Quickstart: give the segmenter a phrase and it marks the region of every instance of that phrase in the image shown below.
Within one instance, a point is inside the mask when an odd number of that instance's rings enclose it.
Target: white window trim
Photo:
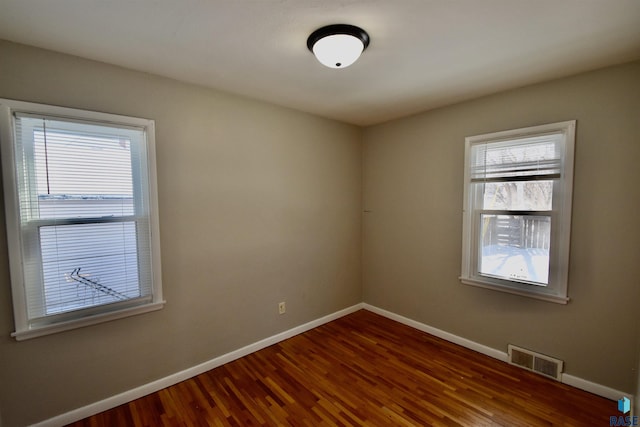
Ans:
[[[12,337],[19,341],[144,313],[159,310],[164,306],[161,279],[161,264],[157,188],[157,180],[155,146],[155,122],[152,120],[84,110],[5,99],[0,99],[0,141],[1,147],[7,234],[15,327]],[[27,313],[25,289],[23,285],[19,206],[15,160],[13,112],[29,113],[55,116],[63,118],[85,120],[115,125],[144,127],[146,131],[147,174],[149,190],[149,216],[151,235],[151,253],[152,297],[148,303],[133,307],[125,305],[121,308],[111,311],[98,312],[89,316],[48,324],[30,324]]]
[[[562,122],[473,136],[465,138],[465,154],[462,251],[462,265],[460,281],[464,284],[519,295],[561,304],[567,304],[569,300],[568,291],[568,278],[572,200],[575,136],[576,120]],[[470,168],[470,152],[472,144],[512,139],[559,131],[565,134],[563,156],[563,171],[559,184],[554,186],[552,218],[553,222],[551,240],[549,285],[544,287],[483,276],[477,272],[477,247],[477,231],[474,226],[474,214],[472,210],[474,193],[471,189]]]

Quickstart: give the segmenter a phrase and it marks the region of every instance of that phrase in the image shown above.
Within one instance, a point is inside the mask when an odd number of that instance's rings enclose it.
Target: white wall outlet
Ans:
[[[278,305],[278,311],[280,315],[285,314],[286,310],[286,303],[284,302],[280,302]]]

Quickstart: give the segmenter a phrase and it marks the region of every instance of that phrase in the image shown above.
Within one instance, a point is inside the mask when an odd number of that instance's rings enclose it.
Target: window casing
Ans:
[[[13,336],[21,340],[159,309],[163,306],[161,282],[154,143],[154,122],[150,120],[0,99],[0,131],[12,290],[16,330]]]
[[[565,304],[569,301],[567,290],[572,198],[575,121],[563,122],[469,137],[465,140],[465,157],[462,270],[460,280],[465,284],[497,290]]]

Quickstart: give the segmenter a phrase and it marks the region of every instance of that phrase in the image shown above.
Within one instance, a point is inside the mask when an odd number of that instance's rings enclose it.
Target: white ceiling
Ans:
[[[215,88],[359,125],[367,125],[507,89],[640,58],[640,0],[103,0],[0,0],[0,38],[88,58]],[[306,39],[313,30],[331,23],[347,23],[362,27],[370,34],[371,44],[357,63],[348,68],[337,70],[326,68],[318,63],[306,47]]]

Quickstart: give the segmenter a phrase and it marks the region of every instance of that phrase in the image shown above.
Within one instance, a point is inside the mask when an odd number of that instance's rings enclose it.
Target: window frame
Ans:
[[[155,124],[154,120],[14,100],[0,99],[0,142],[1,146],[6,223],[15,329],[11,335],[18,341],[109,321],[161,309],[165,304],[162,293],[160,251],[155,144]],[[30,320],[27,310],[27,297],[24,283],[22,239],[16,159],[15,134],[15,113],[21,114],[53,117],[61,120],[99,123],[126,128],[134,127],[143,129],[145,136],[141,152],[147,154],[144,160],[145,170],[135,171],[136,167],[132,165],[132,173],[146,182],[149,211],[144,217],[148,218],[150,234],[149,242],[151,285],[151,295],[122,302],[95,306]],[[34,221],[42,224],[31,223],[26,229],[39,230],[39,227],[53,221],[46,219]],[[86,223],[86,219],[78,219],[75,223]],[[56,225],[67,223],[63,220],[57,221]],[[123,221],[125,216],[112,221]],[[105,223],[111,220],[99,221]]]
[[[462,258],[461,276],[459,280],[464,284],[524,296],[561,304],[567,304],[569,300],[568,291],[568,278],[571,220],[576,120],[560,122],[466,137],[465,146],[463,217]],[[473,145],[496,143],[552,133],[561,133],[564,137],[561,143],[561,175],[553,180],[552,210],[545,211],[487,210],[482,205],[483,191],[480,184],[471,181],[471,149]],[[483,213],[493,213],[501,215],[548,216],[551,220],[551,232],[549,248],[549,271],[548,284],[541,286],[526,281],[508,280],[484,275],[479,272],[480,230],[480,218]]]

